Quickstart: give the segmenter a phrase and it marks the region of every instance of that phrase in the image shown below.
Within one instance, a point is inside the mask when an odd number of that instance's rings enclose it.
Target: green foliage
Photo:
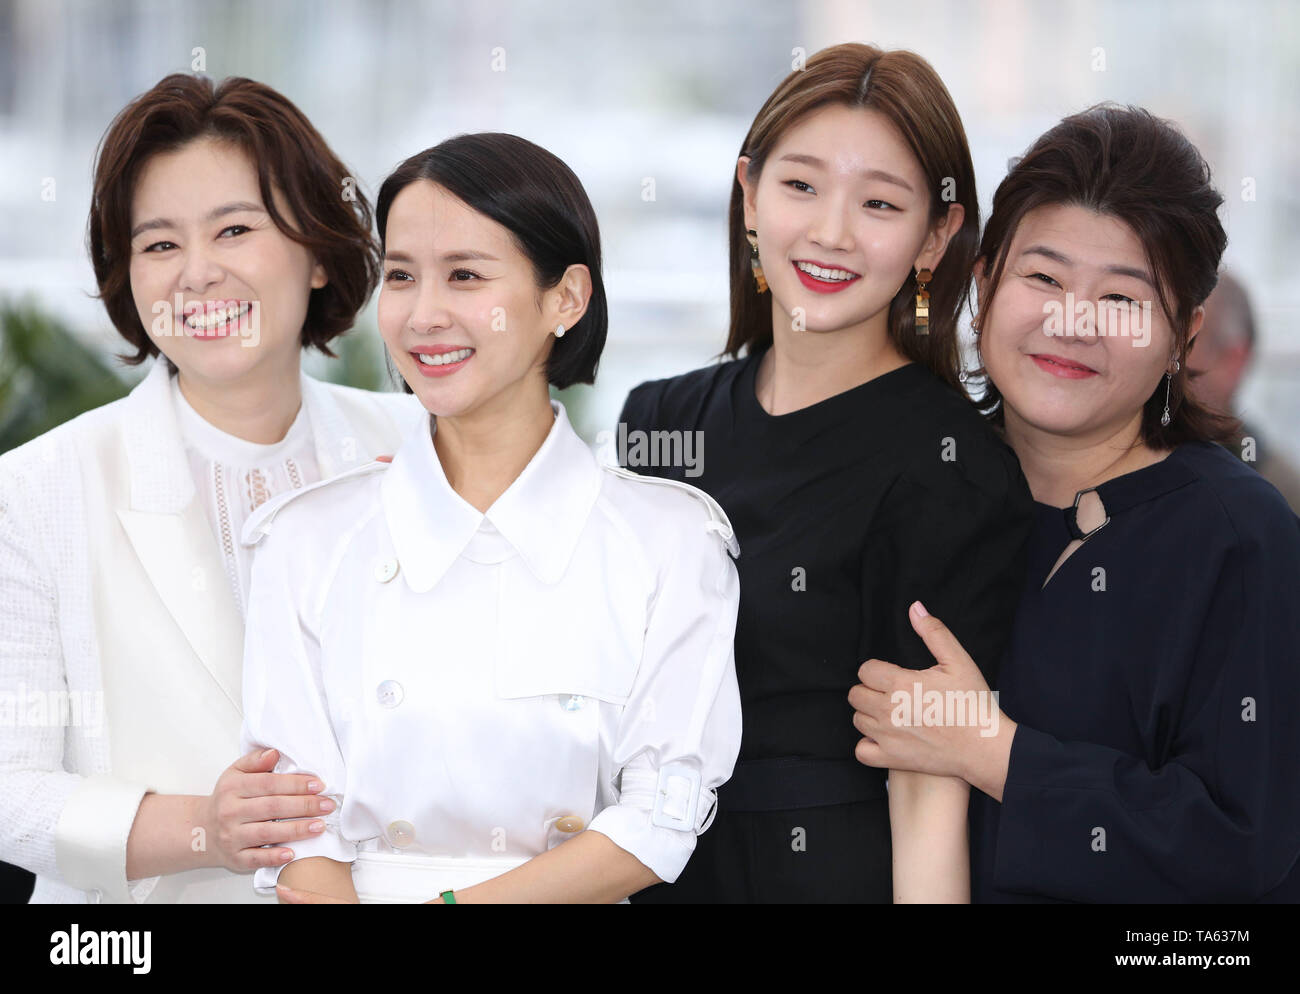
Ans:
[[[0,453],[17,446],[82,413],[125,396],[133,385],[117,373],[113,360],[104,357],[31,302],[0,301]]]

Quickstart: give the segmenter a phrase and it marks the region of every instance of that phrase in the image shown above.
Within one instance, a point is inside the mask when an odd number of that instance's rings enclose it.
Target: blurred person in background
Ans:
[[[1189,390],[1209,407],[1231,414],[1237,414],[1237,393],[1254,357],[1257,334],[1255,319],[1249,296],[1243,284],[1228,272],[1223,272],[1215,289],[1207,300],[1205,321],[1188,359],[1191,370]],[[1300,512],[1300,470],[1251,425],[1245,425],[1243,447],[1235,452],[1278,488],[1293,509]]]

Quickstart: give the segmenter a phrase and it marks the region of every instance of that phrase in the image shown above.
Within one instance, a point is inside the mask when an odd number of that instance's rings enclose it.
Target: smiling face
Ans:
[[[585,311],[586,297],[574,291],[587,267],[573,265],[558,287],[543,292],[537,287],[531,261],[521,252],[507,228],[475,210],[430,180],[415,180],[394,197],[386,224],[384,274],[378,308],[379,328],[396,367],[426,409],[438,416],[455,417],[510,405],[518,396],[547,395],[546,364],[557,325],[572,329]]]
[[[948,217],[937,226],[930,219],[931,201],[924,172],[894,126],[880,112],[836,104],[815,110],[790,128],[772,148],[756,184],[746,178],[748,159],[742,156],[737,172],[744,194],[746,228],[756,230],[761,265],[772,294],[774,329],[791,326],[796,308],[801,309],[805,330],[816,332],[856,331],[870,325],[883,332],[890,303],[915,269],[936,268],[951,235],[960,228],[964,209],[951,204]]]
[[[1132,229],[1118,219],[1074,205],[1048,205],[1027,212],[1014,233],[996,295],[987,307],[984,269],[977,265],[976,274],[980,287],[980,353],[989,376],[1003,397],[1008,431],[1036,430],[1056,435],[1103,439],[1139,426],[1144,405],[1171,364],[1175,348],[1175,333],[1161,306],[1142,243]],[[1194,334],[1202,316],[1198,308],[1190,332]]]
[[[311,289],[325,286],[327,277],[308,251],[277,229],[262,201],[255,167],[241,148],[207,137],[150,158],[141,170],[132,201],[130,283],[137,312],[155,344],[178,368],[182,377],[228,386],[256,372],[274,370],[281,376],[296,368]],[[285,218],[293,219],[277,193],[275,204]]]

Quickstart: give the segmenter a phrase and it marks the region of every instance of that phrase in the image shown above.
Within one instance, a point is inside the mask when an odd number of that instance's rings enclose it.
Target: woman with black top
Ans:
[[[925,602],[913,616],[939,664],[923,675],[869,660],[851,696],[864,764],[961,776],[977,789],[971,803],[973,897],[984,902],[1239,902],[1300,900],[1300,725],[1294,714],[1300,695],[1300,521],[1273,486],[1214,441],[1234,445],[1235,424],[1202,408],[1186,390],[1188,358],[1226,241],[1206,163],[1179,131],[1141,110],[1098,107],[1067,119],[1040,138],[999,187],[978,262],[980,352],[990,382],[986,397],[1020,458],[1036,501],[1029,569],[1008,655],[1000,668],[997,734],[984,736],[968,726],[904,725],[893,720],[890,698],[900,689],[978,694],[988,689],[973,660],[985,658],[958,632],[946,631],[944,611]]]
[[[1023,571],[1032,502],[1015,459],[960,390],[955,324],[966,294],[979,223],[973,173],[961,123],[949,96],[930,66],[914,54],[843,44],[819,53],[783,82],[764,105],[744,142],[731,202],[732,322],[726,351],[734,360],[634,389],[621,415],[625,465],[639,472],[686,480],[713,496],[727,512],[740,543],[741,598],[734,652],[744,711],[740,762],[719,793],[717,818],[677,883],[644,890],[633,902],[873,902],[968,899],[967,786],[957,779],[893,772],[872,771],[854,761],[855,733],[845,698],[862,660],[878,655],[921,668],[933,662],[907,621],[907,605],[921,597],[940,605],[962,636],[995,661],[1006,643]],[[670,465],[645,457],[663,437],[653,432],[692,432],[699,463]]]

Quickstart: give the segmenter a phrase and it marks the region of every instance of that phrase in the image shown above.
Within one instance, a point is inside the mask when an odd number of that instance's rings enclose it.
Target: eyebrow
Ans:
[[[1063,265],[1070,266],[1074,265],[1073,260],[1056,250],[1043,245],[1035,245],[1027,248],[1021,253],[1022,257],[1028,255],[1039,255]],[[1102,268],[1105,272],[1117,275],[1127,276],[1135,278],[1146,283],[1154,289],[1155,285],[1153,278],[1146,270],[1120,265],[1110,265]]]
[[[475,261],[477,260],[497,262],[501,260],[485,252],[473,250],[459,250],[449,252],[440,257],[441,262],[450,262]],[[385,259],[397,262],[411,264],[415,261],[409,254],[401,252],[386,252]]]
[[[249,202],[233,202],[214,208],[203,220],[211,221],[228,214],[245,211],[263,213],[267,213],[262,205]],[[141,223],[133,228],[130,235],[132,239],[144,232],[149,230],[178,227],[174,221],[164,218],[156,218]]]
[[[909,192],[914,192],[913,187],[903,179],[895,175],[879,169],[868,169],[859,171],[859,175],[869,179],[874,179],[893,184],[901,187]],[[814,156],[796,153],[789,153],[780,157],[777,161],[786,161],[793,162],[824,170],[828,168],[826,162]]]

